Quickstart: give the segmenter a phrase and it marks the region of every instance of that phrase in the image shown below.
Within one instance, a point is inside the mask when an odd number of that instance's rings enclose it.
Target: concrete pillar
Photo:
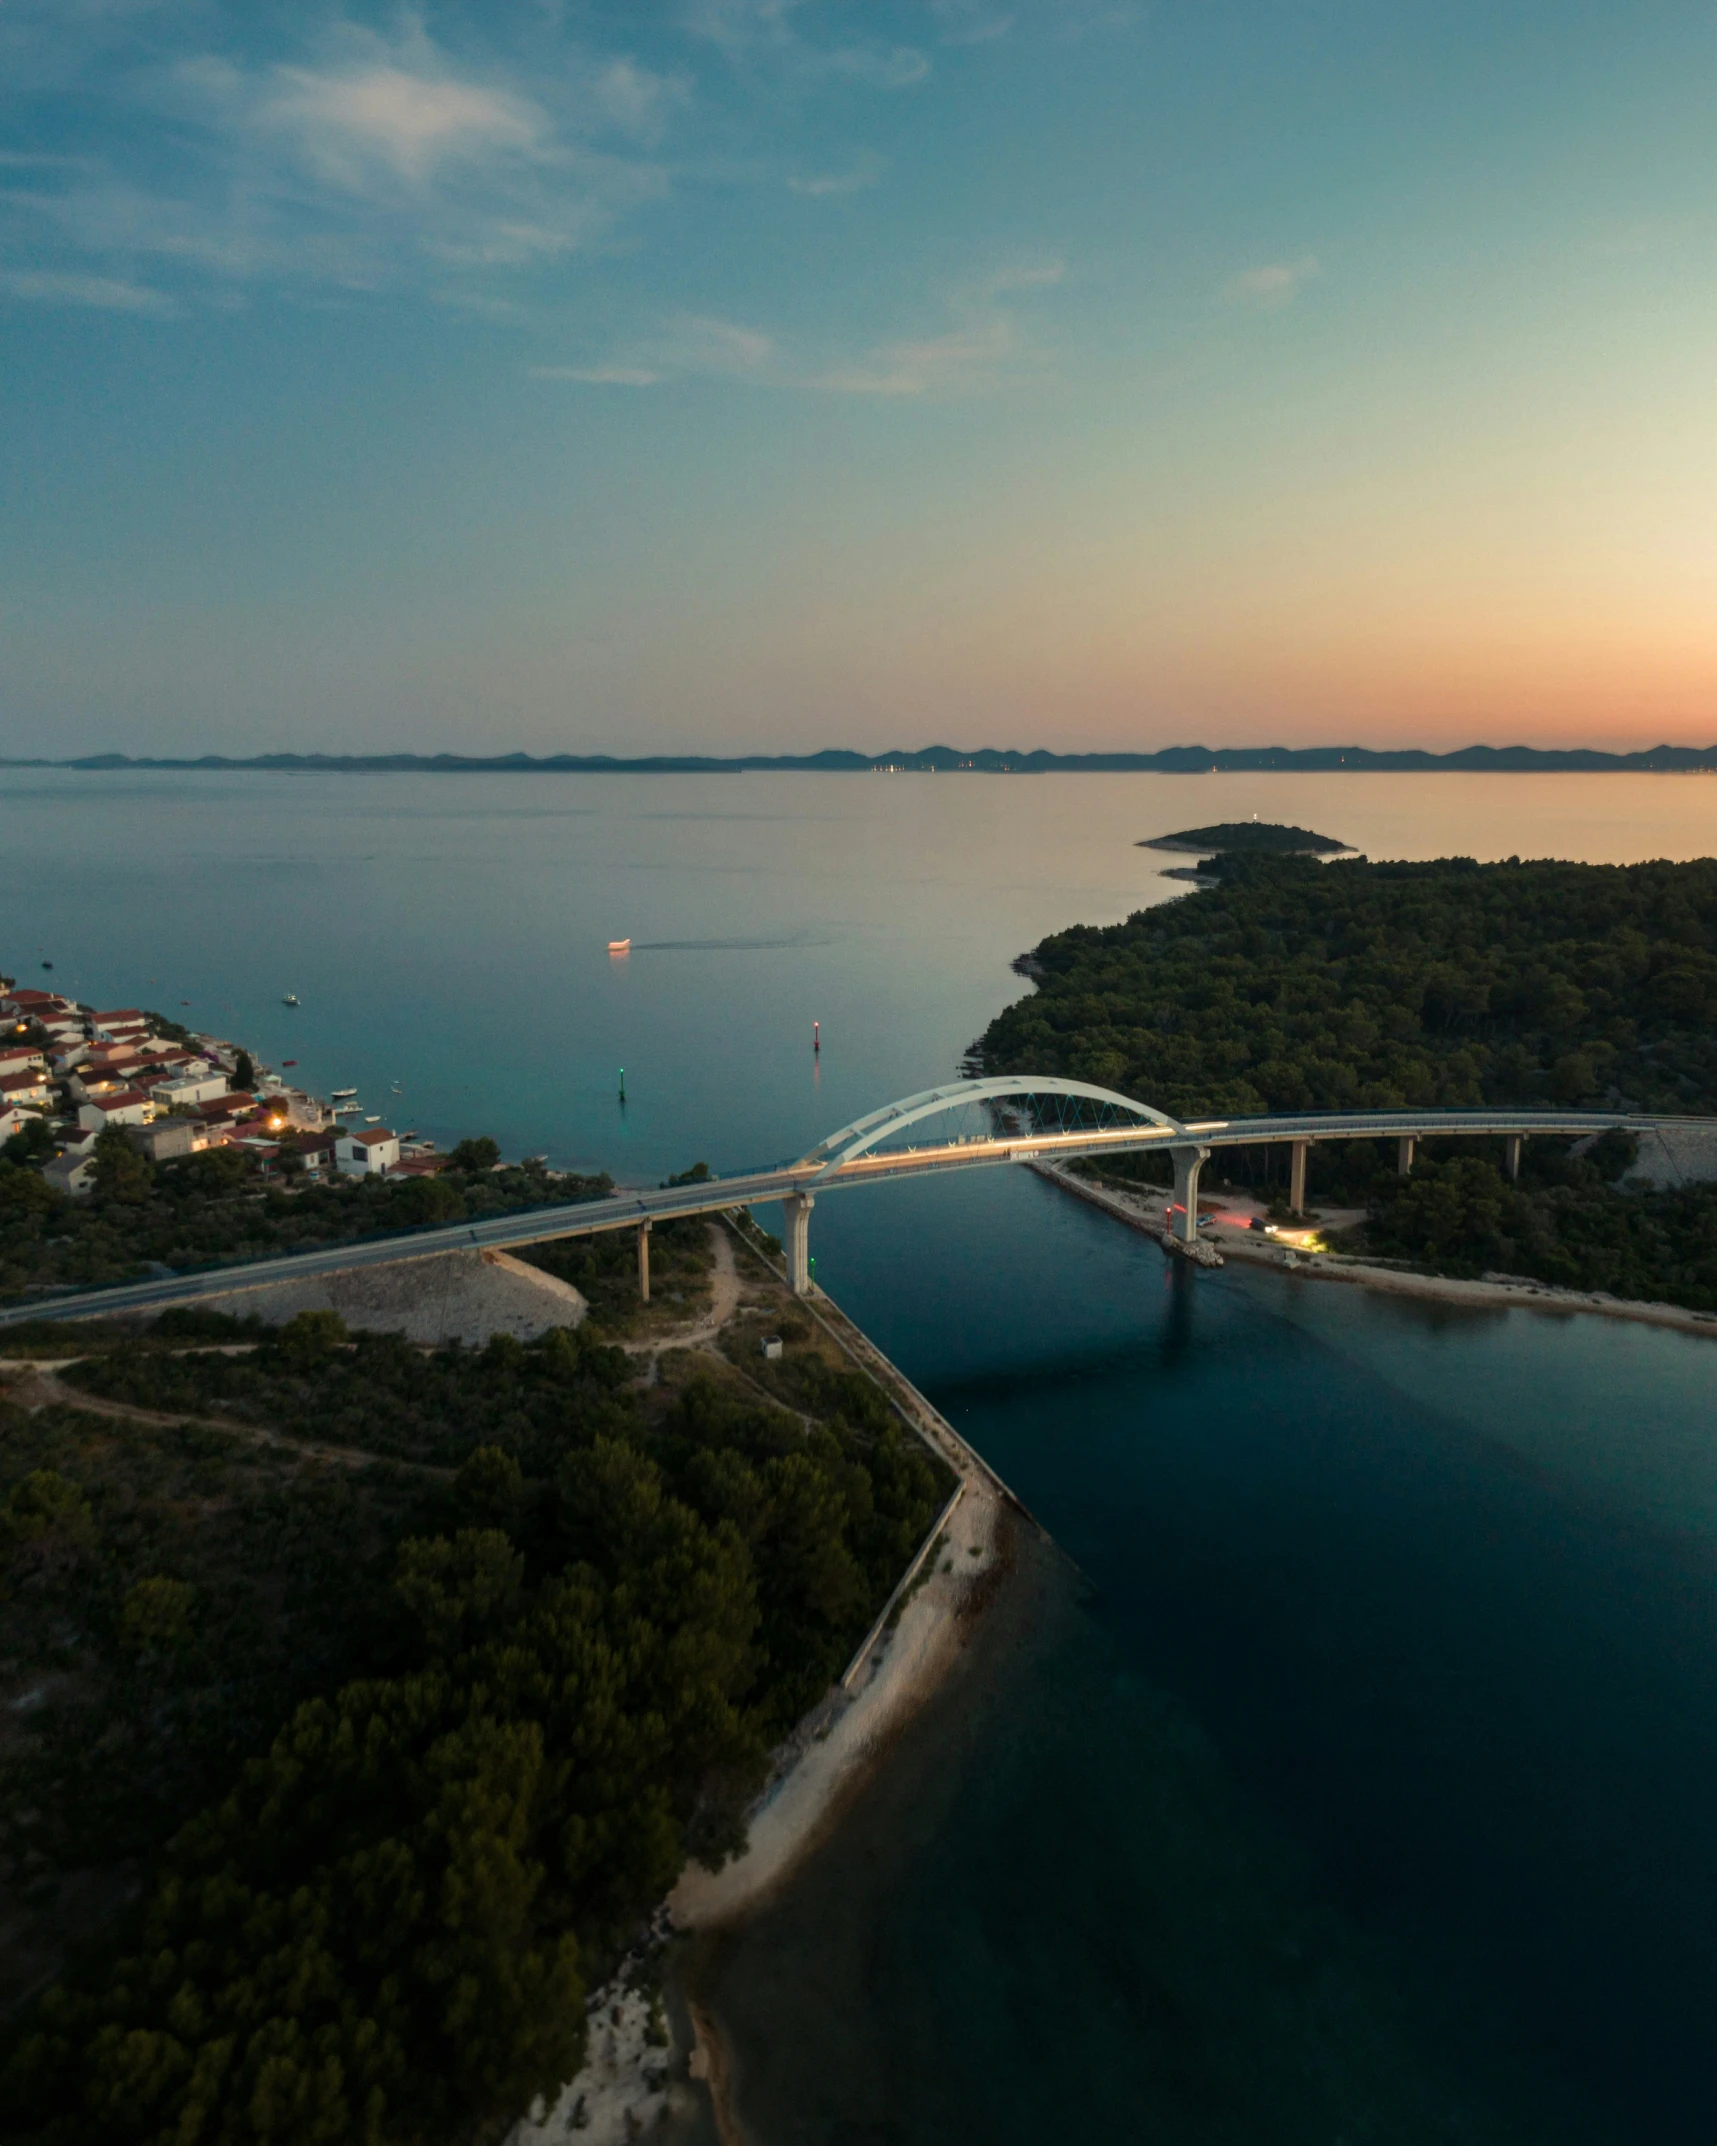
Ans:
[[[1511,1180],[1517,1180],[1520,1173],[1524,1136],[1520,1134],[1505,1135],[1505,1169],[1507,1177]]]
[[[650,1276],[650,1255],[649,1251],[651,1222],[645,1219],[638,1227],[637,1238],[639,1290],[642,1303],[649,1303],[651,1295]]]
[[[1195,1241],[1197,1228],[1197,1187],[1202,1164],[1209,1157],[1210,1149],[1201,1147],[1176,1147],[1170,1151],[1174,1169],[1173,1205],[1169,1218],[1170,1232],[1184,1242]]]
[[[1398,1174],[1404,1176],[1410,1173],[1414,1163],[1416,1144],[1416,1136],[1406,1135],[1398,1138]]]
[[[1297,1214],[1303,1214],[1305,1207],[1306,1163],[1310,1142],[1307,1138],[1291,1142],[1291,1174],[1289,1203],[1290,1211]]]
[[[807,1193],[790,1194],[783,1200],[784,1220],[784,1243],[788,1283],[795,1295],[806,1296],[810,1289],[808,1238],[809,1215],[814,1202],[814,1196]]]

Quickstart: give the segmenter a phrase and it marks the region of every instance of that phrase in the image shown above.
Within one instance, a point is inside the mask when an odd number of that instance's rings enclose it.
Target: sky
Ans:
[[[1717,5],[1466,0],[524,0],[406,8],[219,0],[4,0],[0,30],[0,755],[292,750],[754,751],[928,744],[1150,749],[1171,743],[1710,743],[1717,738]]]

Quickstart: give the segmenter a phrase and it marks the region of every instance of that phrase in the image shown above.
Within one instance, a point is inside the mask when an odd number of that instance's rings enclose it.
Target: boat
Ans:
[[[345,1102],[334,1104],[331,1114],[336,1117],[343,1116],[356,1115],[360,1113],[361,1107],[357,1102]]]
[[[355,1098],[359,1092],[355,1086],[330,1090],[331,1099],[336,1101]]]
[[[607,952],[612,956],[629,954],[632,942],[629,936],[624,938],[608,941]]]
[[[376,1124],[380,1123],[380,1117],[377,1113],[376,1115],[366,1115],[364,1121],[367,1124]]]
[[[298,996],[292,993],[284,994],[282,1004],[288,1007],[298,1007],[300,1003]]]

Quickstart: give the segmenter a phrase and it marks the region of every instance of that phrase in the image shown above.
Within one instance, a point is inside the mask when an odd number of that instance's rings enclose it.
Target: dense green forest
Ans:
[[[375,1235],[445,1224],[568,1200],[600,1197],[611,1188],[608,1178],[552,1177],[532,1163],[497,1170],[498,1151],[488,1139],[461,1143],[439,1176],[396,1179],[340,1176],[316,1185],[264,1176],[254,1158],[230,1146],[156,1166],[111,1129],[98,1138],[94,1190],[76,1199],[48,1184],[28,1157],[0,1158],[0,1301],[15,1300],[33,1290],[114,1284],[163,1268],[176,1270],[247,1261]]]
[[[1078,927],[1045,940],[1031,956],[1040,988],[1001,1014],[973,1049],[985,1071],[1050,1071],[1093,1080],[1186,1116],[1339,1108],[1468,1107],[1492,1102],[1701,1113],[1717,1109],[1717,862],[1606,867],[1552,862],[1383,864],[1221,857],[1211,866],[1220,884],[1106,928]],[[1585,1159],[1535,1139],[1519,1186],[1501,1176],[1499,1150],[1426,1143],[1410,1180],[1397,1180],[1380,1147],[1311,1149],[1311,1193],[1369,1199],[1372,1247],[1457,1272],[1505,1271],[1717,1309],[1717,1190],[1703,1184],[1656,1192],[1617,1185],[1632,1148],[1612,1143]],[[1238,1156],[1222,1165],[1242,1175],[1262,1162]]]
[[[1220,823],[1142,840],[1136,847],[1214,854],[1297,854],[1332,855],[1344,852],[1348,846],[1336,840],[1296,826],[1256,821]]]
[[[735,1845],[768,1748],[837,1675],[947,1494],[946,1472],[807,1322],[782,1309],[794,1330],[771,1392],[722,1362],[669,1355],[647,1388],[624,1353],[581,1330],[428,1352],[309,1313],[273,1334],[204,1312],[175,1312],[62,1376],[95,1401],[184,1415],[178,1424],[0,1402],[0,1646],[11,1709],[0,1752],[6,1923],[90,1942],[11,2022],[0,2081],[4,2136],[29,2141],[463,2141],[491,2138],[581,2061],[585,1985],[600,1979],[692,1851],[713,1859]],[[15,1992],[41,1970],[26,1941],[7,1958]]]

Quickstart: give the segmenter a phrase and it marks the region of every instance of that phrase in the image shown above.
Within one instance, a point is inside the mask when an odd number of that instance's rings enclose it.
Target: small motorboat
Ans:
[[[380,1123],[380,1117],[377,1113],[376,1115],[366,1115],[364,1121],[367,1124],[376,1124]]]
[[[287,1059],[282,1062],[283,1067],[296,1067],[297,1063],[296,1059]]]
[[[355,1098],[359,1092],[355,1086],[330,1090],[331,1098],[336,1101]]]
[[[607,950],[610,956],[621,956],[629,954],[632,942],[629,936],[624,938],[608,941]]]
[[[287,1007],[297,1007],[301,1004],[298,996],[292,993],[288,993],[283,996],[282,1004]]]

